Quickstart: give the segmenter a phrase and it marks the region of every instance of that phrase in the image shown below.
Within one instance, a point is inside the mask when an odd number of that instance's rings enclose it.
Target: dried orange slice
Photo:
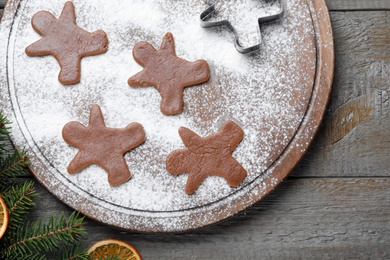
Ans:
[[[93,260],[98,259],[105,259],[109,257],[116,257],[122,260],[142,260],[142,258],[138,251],[131,245],[123,241],[114,239],[108,239],[102,240],[97,242],[90,247],[87,252]]]
[[[8,210],[7,206],[2,197],[0,197],[0,206],[1,204],[0,211],[0,237],[1,239],[4,235],[7,229],[9,220]]]

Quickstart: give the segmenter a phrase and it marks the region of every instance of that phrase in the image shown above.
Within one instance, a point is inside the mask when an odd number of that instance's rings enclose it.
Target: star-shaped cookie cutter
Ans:
[[[244,54],[247,53],[252,52],[259,49],[262,43],[261,30],[260,28],[262,24],[265,24],[277,20],[283,16],[285,8],[284,0],[280,0],[280,7],[279,12],[274,14],[258,18],[259,34],[260,34],[258,43],[252,46],[244,46],[240,43],[239,34],[232,24],[229,20],[224,20],[210,21],[216,12],[216,2],[219,0],[205,0],[205,2],[209,7],[205,11],[201,13],[200,18],[200,24],[203,28],[207,28],[223,26],[227,26],[233,33],[235,37],[234,45],[237,51]]]

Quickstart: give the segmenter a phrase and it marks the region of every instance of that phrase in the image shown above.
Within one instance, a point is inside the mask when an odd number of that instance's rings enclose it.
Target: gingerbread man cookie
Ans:
[[[93,105],[90,112],[89,125],[86,127],[80,123],[76,122],[70,122],[64,126],[62,134],[65,141],[69,144],[79,149],[79,151],[71,162],[68,167],[68,172],[71,174],[77,173],[91,164],[97,164],[108,172],[108,181],[111,186],[117,186],[127,181],[131,176],[128,167],[124,158],[124,153],[133,149],[142,144],[146,138],[142,125],[138,123],[132,123],[124,128],[119,129],[106,127],[100,107],[97,105]]]
[[[142,86],[153,86],[158,90],[162,97],[162,101],[160,106],[162,114],[170,115],[177,114],[182,111],[183,103],[183,96],[184,88],[203,83],[208,81],[210,72],[208,64],[205,60],[199,60],[192,62],[177,57],[175,53],[174,39],[171,33],[167,33],[164,37],[159,50],[156,50],[149,42],[141,42],[136,44],[133,50],[133,55],[135,59],[145,69],[133,76],[128,80],[128,84],[133,87]]]
[[[35,14],[32,19],[32,25],[35,31],[41,35],[41,39],[27,47],[25,51],[28,56],[36,56],[53,55],[58,62],[61,68],[58,78],[61,83],[65,85],[75,84],[80,82],[81,64],[81,59],[84,57],[103,53],[107,51],[108,45],[108,39],[105,32],[101,30],[91,33],[87,32],[76,25],[76,20],[73,2],[67,1],[58,20],[49,12],[45,11],[41,11]]]
[[[244,135],[243,131],[237,124],[229,119],[222,127],[219,133],[202,138],[188,128],[182,127],[179,129],[179,133],[187,149],[176,150],[169,154],[166,161],[166,167],[169,172],[176,175],[181,174],[185,172],[189,173],[185,190],[187,194],[193,194],[207,176],[212,175],[220,176],[225,178],[230,186],[235,187],[239,185],[246,177],[247,171],[233,158],[232,153],[241,141]]]

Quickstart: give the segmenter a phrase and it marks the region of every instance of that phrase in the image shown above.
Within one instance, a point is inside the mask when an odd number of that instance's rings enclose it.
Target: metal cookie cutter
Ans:
[[[268,23],[274,21],[280,18],[284,15],[284,0],[280,0],[280,9],[278,13],[271,15],[263,17],[258,18],[259,33],[260,35],[258,44],[251,46],[246,47],[241,44],[239,40],[239,34],[229,20],[225,20],[213,21],[209,21],[213,16],[215,14],[216,10],[215,4],[216,0],[205,0],[206,4],[210,6],[206,10],[200,14],[200,25],[204,28],[208,28],[222,26],[226,26],[232,31],[235,36],[234,44],[237,51],[241,53],[247,53],[252,52],[259,49],[262,43],[260,25]]]

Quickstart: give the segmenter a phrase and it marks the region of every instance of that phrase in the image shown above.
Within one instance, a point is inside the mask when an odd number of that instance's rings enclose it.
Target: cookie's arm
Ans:
[[[82,170],[90,165],[91,163],[90,159],[85,156],[85,154],[80,151],[79,151],[70,163],[67,169],[68,173],[73,174],[80,172]]]
[[[155,84],[150,78],[149,80],[148,71],[145,69],[132,76],[128,79],[128,85],[133,87],[148,86],[154,86]]]
[[[49,48],[46,43],[44,38],[35,42],[30,45],[25,49],[25,53],[29,56],[37,56],[50,55],[52,54]]]
[[[106,52],[108,48],[108,38],[105,32],[101,30],[98,30],[98,31],[91,33],[85,31],[81,36],[83,40],[80,44],[83,51],[83,57],[85,56],[89,56],[101,54]]]
[[[202,142],[202,138],[190,129],[184,127],[180,127],[179,132],[179,134],[184,143],[186,147],[195,147],[199,146]]]
[[[239,125],[238,125],[234,122],[230,120],[229,120],[224,123],[222,127],[221,132],[223,135],[222,140],[223,138],[223,142],[225,142],[229,144],[230,151],[233,152],[235,148],[236,148],[243,138],[244,136],[244,132]]]
[[[146,134],[142,125],[138,123],[134,122],[125,127],[126,131],[122,131],[122,128],[120,131],[116,136],[116,141],[118,146],[120,146],[123,151],[128,151],[133,149],[145,142],[146,138]]]
[[[182,84],[185,86],[190,86],[197,85],[202,83],[207,82],[210,76],[210,70],[208,64],[205,60],[198,60],[194,62],[189,62],[182,64],[181,68],[179,69],[184,73],[180,76],[183,80]]]

